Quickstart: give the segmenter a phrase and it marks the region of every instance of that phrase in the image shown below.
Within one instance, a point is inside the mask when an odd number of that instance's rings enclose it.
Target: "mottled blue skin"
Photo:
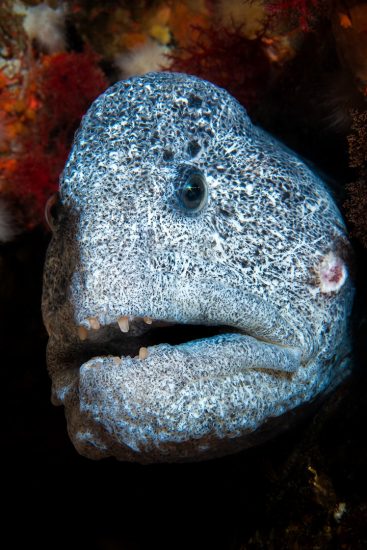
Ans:
[[[45,265],[43,314],[49,332],[48,363],[53,385],[53,402],[65,406],[69,433],[78,451],[92,458],[108,456],[143,462],[192,460],[221,455],[260,442],[273,423],[281,427],[292,410],[300,410],[319,395],[335,387],[350,370],[349,321],[353,296],[348,267],[349,245],[341,216],[323,182],[295,155],[251,123],[244,109],[226,92],[205,81],[184,74],[152,73],[115,84],[95,101],[84,118],[60,182],[61,208]],[[228,326],[222,334],[177,345],[160,344],[149,346],[150,330],[157,320],[180,324]],[[177,201],[180,173],[189,166],[204,173],[208,188],[208,203],[196,213],[186,211]],[[128,315],[131,331],[121,334],[116,320]],[[141,345],[149,348],[145,359],[133,358]],[[150,326],[141,319],[147,316],[155,320]]]

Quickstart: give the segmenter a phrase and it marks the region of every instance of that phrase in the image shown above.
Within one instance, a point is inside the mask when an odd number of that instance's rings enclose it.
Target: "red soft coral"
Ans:
[[[58,179],[68,155],[74,133],[91,102],[107,87],[107,82],[98,65],[96,56],[86,51],[86,53],[62,53],[43,57],[29,73],[24,103],[32,114],[27,120],[20,134],[16,136],[16,147],[7,153],[15,161],[9,165],[10,169],[2,175],[3,189],[19,199],[25,207],[25,218],[28,226],[34,225],[42,220],[44,207],[47,197],[58,189]]]
[[[198,33],[198,40],[185,48],[179,48],[176,53],[171,56],[172,61],[169,70],[189,73],[210,81],[226,89],[244,105],[249,107],[258,101],[265,90],[270,78],[272,64],[265,50],[265,45],[261,35],[253,39],[245,38],[238,28],[234,30],[210,28],[206,29],[196,29]]]
[[[270,0],[267,4],[267,8],[271,15],[286,17],[287,19],[291,18],[295,20],[300,29],[306,31],[310,29],[310,23],[314,18],[317,11],[326,0]]]
[[[42,104],[39,123],[44,133],[49,135],[56,130],[60,132],[66,137],[70,131],[74,131],[90,103],[106,88],[107,84],[104,76],[97,64],[97,57],[90,53],[60,53],[45,57],[39,73],[39,93]]]

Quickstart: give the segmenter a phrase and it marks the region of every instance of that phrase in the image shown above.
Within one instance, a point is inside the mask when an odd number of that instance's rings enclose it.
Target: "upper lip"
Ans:
[[[93,304],[90,300],[82,301],[78,300],[78,307],[73,307],[70,302],[65,302],[63,307],[50,316],[45,312],[45,324],[49,325],[51,340],[49,349],[50,357],[54,355],[54,363],[60,361],[61,346],[66,365],[78,366],[88,358],[110,354],[119,355],[137,355],[140,347],[146,347],[156,343],[165,343],[166,337],[165,331],[170,331],[170,325],[174,324],[178,325],[173,330],[187,336],[184,340],[178,338],[178,343],[190,341],[217,334],[234,332],[250,336],[263,343],[299,351],[301,363],[305,364],[313,358],[317,352],[316,343],[309,325],[294,318],[285,317],[271,301],[250,294],[240,288],[229,288],[214,284],[196,287],[196,281],[188,283],[176,284],[173,291],[162,290],[159,294],[159,302],[151,300],[148,290],[146,296],[147,300],[142,299],[135,307],[134,316],[130,307],[122,308],[114,306],[109,311],[101,305]],[[64,326],[60,342],[60,326]],[[162,332],[158,331],[158,326],[165,327]],[[165,318],[159,315],[165,310]],[[86,340],[80,342],[80,336]],[[148,306],[145,310],[144,301]]]
[[[107,351],[111,354],[116,353],[121,356],[137,355],[141,349],[161,343],[166,343],[174,345],[226,333],[246,333],[240,329],[235,327],[220,325],[184,324],[148,317],[119,316],[116,323],[101,325],[96,317],[87,318],[88,330],[84,324],[74,328],[81,342],[80,350],[84,350],[86,356],[93,356],[99,349],[103,352]]]

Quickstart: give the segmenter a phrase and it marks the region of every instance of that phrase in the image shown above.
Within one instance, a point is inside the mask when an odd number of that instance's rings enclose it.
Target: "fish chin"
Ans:
[[[243,396],[247,395],[246,404],[250,401],[246,384],[246,370],[253,368],[292,374],[300,367],[301,350],[286,348],[261,342],[250,336],[239,334],[223,334],[218,336],[177,345],[161,344],[148,348],[146,359],[124,358],[117,365],[113,358],[94,358],[81,366],[79,381],[80,410],[88,414],[119,442],[127,446],[137,453],[150,456],[157,461],[168,442],[171,450],[169,460],[182,458],[172,453],[173,445],[196,440],[196,445],[210,438],[219,442],[225,438],[236,437],[244,428],[232,420],[239,417],[239,409],[246,415]],[[251,417],[247,421],[251,428]]]
[[[252,444],[250,435],[273,418],[277,418],[298,405],[313,399],[320,389],[318,378],[318,354],[316,346],[305,322],[300,330],[293,319],[285,318],[272,303],[251,295],[244,290],[200,282],[188,284],[183,281],[176,285],[174,295],[165,295],[164,289],[154,294],[161,297],[148,306],[132,300],[112,306],[103,316],[98,313],[102,308],[94,294],[94,304],[83,296],[73,304],[69,302],[52,318],[45,303],[45,317],[50,325],[48,360],[53,380],[53,403],[65,406],[69,434],[78,452],[90,458],[114,457],[126,461],[150,462],[198,460],[224,455]],[[164,320],[156,317],[164,306],[167,316]]]
[[[289,383],[293,376],[302,366],[302,354],[299,348],[265,342],[231,327],[209,327],[177,325],[173,326],[169,323],[152,321],[153,327],[144,333],[138,329],[132,331],[135,336],[121,335],[119,340],[111,327],[101,328],[101,335],[94,332],[84,346],[86,356],[98,348],[116,350],[120,340],[120,351],[141,349],[138,356],[98,355],[82,362],[81,366],[64,370],[54,377],[54,403],[65,405],[71,438],[79,452],[91,458],[100,458],[112,455],[120,459],[144,462],[177,461],[205,458],[226,453],[236,439],[255,429],[261,412],[269,417],[270,400],[259,408],[259,385],[263,375],[271,376],[282,383]],[[182,340],[204,332],[217,334],[176,344],[162,343],[140,347],[141,343],[170,339]],[[283,411],[282,403],[275,403],[271,401],[275,416]],[[103,343],[103,338],[108,335],[111,341]]]

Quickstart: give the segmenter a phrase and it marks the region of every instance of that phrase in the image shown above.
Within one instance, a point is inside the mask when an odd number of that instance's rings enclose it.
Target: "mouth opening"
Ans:
[[[218,335],[232,333],[238,333],[243,334],[243,331],[234,327],[223,325],[216,326],[208,325],[172,324],[167,324],[167,326],[154,326],[140,335],[126,335],[114,326],[109,325],[102,328],[97,333],[90,333],[90,337],[79,347],[78,359],[79,365],[96,356],[105,356],[136,357],[141,349],[155,346],[159,344],[168,344],[174,346],[197,340],[207,339]]]

